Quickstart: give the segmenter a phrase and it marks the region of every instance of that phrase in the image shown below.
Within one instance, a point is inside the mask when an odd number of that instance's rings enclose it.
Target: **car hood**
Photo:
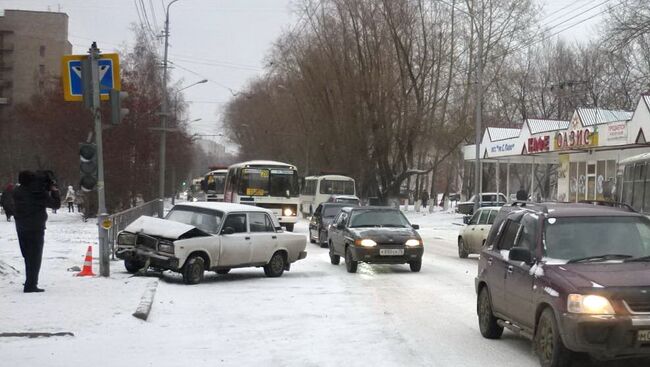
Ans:
[[[650,262],[630,262],[626,263],[616,262],[609,263],[589,264],[567,264],[561,265],[545,266],[546,271],[554,271],[559,276],[565,279],[577,288],[592,287],[598,288],[603,287],[623,287],[650,286]]]
[[[379,243],[388,243],[393,242],[398,243],[402,243],[411,238],[420,238],[416,231],[411,228],[402,228],[385,227],[381,228],[349,228],[350,233],[358,238],[366,238],[371,239]]]
[[[176,239],[200,236],[208,236],[209,234],[193,226],[173,221],[145,216],[141,216],[125,228],[125,232],[136,233],[142,233],[147,235],[169,239]]]

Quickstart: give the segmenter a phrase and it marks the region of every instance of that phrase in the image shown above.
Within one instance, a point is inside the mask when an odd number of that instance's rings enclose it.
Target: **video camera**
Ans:
[[[35,172],[35,181],[36,187],[45,191],[50,191],[53,186],[56,187],[57,185],[57,180],[55,175],[53,171],[49,170],[39,170]]]

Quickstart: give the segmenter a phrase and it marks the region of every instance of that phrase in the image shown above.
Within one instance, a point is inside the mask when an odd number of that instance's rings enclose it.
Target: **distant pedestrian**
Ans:
[[[428,203],[429,197],[429,195],[427,191],[425,190],[424,189],[421,196],[422,204],[423,208],[426,208]]]
[[[527,192],[522,185],[516,194],[516,199],[519,201],[527,201],[528,197],[528,193]]]
[[[13,192],[13,196],[15,208],[15,222],[21,253],[24,258],[26,279],[24,285],[24,292],[28,293],[45,291],[37,287],[43,252],[45,224],[47,220],[46,208],[56,209],[60,207],[61,200],[54,176],[50,171],[22,171],[19,175],[19,185]]]
[[[2,194],[0,198],[0,206],[2,206],[8,222],[11,221],[11,218],[14,214],[14,207],[13,194],[14,186],[12,183],[8,183],[5,187]]]
[[[66,196],[64,200],[67,204],[69,214],[70,212],[74,213],[74,205],[76,197],[76,195],[74,189],[72,185],[69,185],[67,191]]]
[[[77,205],[77,209],[78,213],[83,213],[84,201],[84,196],[83,191],[77,191],[76,196],[75,194],[75,199],[74,203]]]

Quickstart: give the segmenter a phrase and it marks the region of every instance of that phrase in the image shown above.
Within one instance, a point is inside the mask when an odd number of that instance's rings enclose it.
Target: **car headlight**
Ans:
[[[123,232],[118,235],[117,241],[118,245],[128,245],[133,246],[137,243],[136,242],[137,235],[131,233]]]
[[[597,295],[592,295],[570,294],[567,300],[567,308],[570,313],[605,315],[611,315],[615,313],[611,304],[607,298]]]
[[[410,239],[405,242],[405,245],[409,247],[413,247],[421,245],[422,243],[420,240],[416,239]]]
[[[172,242],[168,241],[160,241],[158,245],[158,249],[159,251],[168,253],[173,254],[174,252],[174,246]]]
[[[356,239],[355,244],[358,245],[365,247],[374,247],[378,244],[373,240],[369,239],[360,239],[362,240],[357,240]]]
[[[192,198],[192,202],[196,202],[199,200],[196,198]]]
[[[284,216],[291,216],[293,215],[293,211],[289,208],[285,208],[283,212]]]

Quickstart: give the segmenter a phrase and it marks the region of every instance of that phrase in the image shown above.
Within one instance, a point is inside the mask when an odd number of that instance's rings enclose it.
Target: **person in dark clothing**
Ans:
[[[16,228],[20,247],[25,263],[26,280],[24,286],[24,293],[41,292],[45,291],[38,287],[38,281],[42,258],[45,224],[47,220],[46,208],[59,209],[61,202],[59,192],[51,172],[43,171],[22,171],[19,175],[19,185],[13,192]]]
[[[423,208],[426,208],[428,203],[429,197],[429,195],[427,191],[425,189],[422,193],[421,197],[422,203]]]
[[[523,186],[520,186],[520,188],[517,192],[516,195],[516,199],[519,201],[526,201],[528,198],[528,194],[526,190],[525,190]]]
[[[6,186],[0,198],[0,205],[3,209],[6,215],[7,221],[10,221],[12,216],[14,215],[14,211],[13,194],[14,185],[10,183],[6,185]]]

